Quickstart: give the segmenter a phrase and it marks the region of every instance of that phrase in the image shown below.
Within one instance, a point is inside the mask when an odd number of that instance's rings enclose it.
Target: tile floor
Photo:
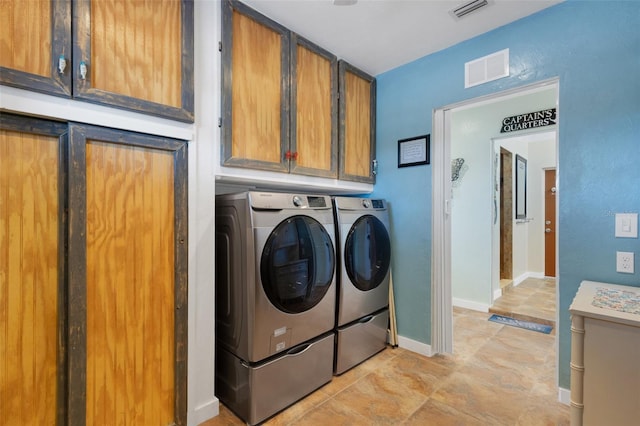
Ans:
[[[419,425],[492,425],[569,425],[569,407],[557,402],[555,336],[516,328],[487,321],[489,314],[454,307],[454,354],[425,357],[400,348],[388,348],[353,369],[335,378],[328,384],[265,422],[266,425]],[[221,404],[219,416],[204,423],[205,426],[240,425],[245,424]]]
[[[528,278],[516,286],[507,286],[503,291],[503,295],[496,300],[490,309],[489,312],[545,324],[555,326],[556,314],[556,280],[553,278]]]

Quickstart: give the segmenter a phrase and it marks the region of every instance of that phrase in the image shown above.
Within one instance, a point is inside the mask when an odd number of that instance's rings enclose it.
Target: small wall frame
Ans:
[[[406,167],[426,164],[430,164],[430,135],[428,134],[405,139],[398,140],[398,167]]]

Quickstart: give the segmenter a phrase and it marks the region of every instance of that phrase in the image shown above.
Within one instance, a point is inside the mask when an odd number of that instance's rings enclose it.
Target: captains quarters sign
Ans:
[[[500,133],[524,130],[553,125],[556,125],[556,108],[548,109],[524,114],[507,117],[503,119]]]

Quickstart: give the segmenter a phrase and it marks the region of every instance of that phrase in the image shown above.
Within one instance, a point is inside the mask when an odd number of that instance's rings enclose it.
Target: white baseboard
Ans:
[[[196,407],[193,411],[188,414],[187,424],[190,426],[196,426],[201,424],[219,415],[219,400],[214,397],[209,401]]]
[[[571,398],[570,391],[569,389],[559,388],[558,389],[558,401],[563,404],[568,405],[570,405]]]
[[[493,298],[494,301],[503,295],[502,290],[502,288],[499,288],[495,290],[494,289]]]
[[[525,280],[529,278],[543,279],[545,277],[543,272],[533,272],[529,271],[522,274],[513,280],[513,285],[516,286],[523,282]]]
[[[452,302],[453,306],[459,307],[476,311],[483,312],[489,312],[490,306],[485,304],[480,303],[463,299],[452,298]]]
[[[404,349],[426,356],[430,357],[433,355],[431,351],[431,346],[427,344],[420,342],[414,340],[403,336],[398,336],[398,346]]]

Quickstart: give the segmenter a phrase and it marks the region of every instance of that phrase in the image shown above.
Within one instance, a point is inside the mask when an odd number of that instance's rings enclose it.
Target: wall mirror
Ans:
[[[526,219],[527,213],[526,189],[527,183],[527,160],[523,157],[516,154],[516,161],[515,184],[516,188],[515,192],[516,210],[515,219]]]

